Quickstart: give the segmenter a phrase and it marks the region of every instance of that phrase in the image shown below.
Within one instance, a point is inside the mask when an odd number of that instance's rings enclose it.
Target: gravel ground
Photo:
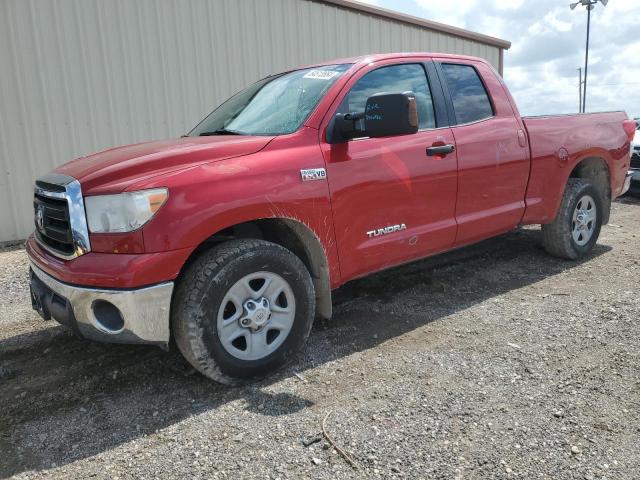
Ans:
[[[640,202],[615,203],[611,224],[603,229],[599,245],[589,259],[576,263],[550,258],[539,248],[539,229],[521,230],[454,253],[388,271],[348,284],[336,293],[334,319],[316,324],[304,357],[288,369],[263,382],[237,389],[210,383],[186,365],[177,354],[148,347],[105,345],[78,340],[62,327],[41,320],[30,310],[24,250],[17,248],[0,251],[0,478],[191,478],[332,479],[341,478],[482,479],[638,479],[640,470],[640,303],[638,295],[640,268]],[[355,460],[355,469],[321,437],[324,418],[327,434]]]

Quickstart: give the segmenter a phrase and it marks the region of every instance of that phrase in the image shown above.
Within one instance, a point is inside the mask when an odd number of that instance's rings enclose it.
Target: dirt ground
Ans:
[[[576,263],[550,258],[539,247],[539,229],[521,230],[454,253],[401,267],[350,283],[336,293],[334,319],[315,325],[305,355],[284,371],[260,383],[233,389],[212,383],[190,369],[178,355],[150,347],[106,345],[79,340],[62,327],[39,319],[29,306],[26,253],[18,247],[0,252],[0,478],[211,478],[312,479],[373,478],[450,479],[635,479],[640,478],[640,203],[628,200],[615,204],[610,226],[604,227],[599,244],[590,258]],[[321,437],[323,419],[327,434],[354,459],[354,468]]]

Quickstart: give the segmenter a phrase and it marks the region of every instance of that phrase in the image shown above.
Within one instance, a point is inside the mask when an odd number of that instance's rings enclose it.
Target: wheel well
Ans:
[[[570,175],[571,178],[579,178],[590,179],[600,194],[603,211],[603,224],[608,223],[610,215],[611,198],[610,175],[609,169],[607,164],[602,158],[596,157],[590,157],[583,160],[576,165]]]
[[[299,258],[307,268],[313,281],[316,295],[316,316],[325,319],[331,318],[332,312],[332,302],[328,260],[321,242],[313,232],[304,224],[295,220],[284,218],[265,218],[242,223],[229,227],[216,233],[204,241],[192,254],[186,263],[184,268],[189,264],[203,251],[223,242],[234,239],[259,239],[269,241],[288,249]]]

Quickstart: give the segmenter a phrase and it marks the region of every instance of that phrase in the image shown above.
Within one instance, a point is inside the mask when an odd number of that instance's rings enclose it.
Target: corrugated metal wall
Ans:
[[[432,51],[467,54],[487,58],[498,68],[499,48],[360,12],[308,0],[0,0],[0,241],[24,239],[32,230],[32,180],[67,160],[112,146],[183,134],[225,98],[258,78],[291,67],[338,57],[389,51]]]

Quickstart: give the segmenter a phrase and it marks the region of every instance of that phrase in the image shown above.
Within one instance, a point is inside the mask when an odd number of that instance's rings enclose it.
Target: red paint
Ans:
[[[573,167],[584,158],[598,156],[609,166],[613,196],[620,192],[629,162],[629,140],[623,126],[625,114],[614,113],[522,119],[502,79],[486,61],[453,55],[388,54],[350,60],[352,68],[332,86],[299,131],[278,137],[220,136],[176,139],[115,148],[67,163],[56,170],[79,179],[85,196],[160,187],[168,188],[171,196],[155,217],[140,230],[127,234],[91,234],[92,252],[70,261],[61,261],[42,250],[31,237],[26,245],[29,257],[45,271],[66,283],[109,288],[132,288],[175,279],[194,249],[210,236],[236,224],[262,218],[289,218],[304,225],[314,233],[324,248],[334,289],[350,279],[505,232],[522,223],[548,223],[555,217],[566,181]],[[375,67],[397,63],[433,61],[473,64],[482,77],[493,102],[495,117],[471,124],[427,130],[405,136],[361,140],[329,145],[324,133],[341,99],[361,76]],[[327,168],[327,181],[301,182],[300,169]],[[454,143],[457,151],[444,157],[426,157],[426,147]],[[366,232],[403,223],[407,227],[391,234],[369,237]]]
[[[102,253],[119,253],[126,254],[145,253],[144,240],[142,229],[127,233],[96,233],[90,234],[91,251]]]
[[[618,196],[623,186],[626,173],[629,168],[630,158],[629,153],[630,143],[622,126],[627,116],[621,112],[606,113],[526,118],[523,119],[531,142],[531,172],[525,200],[527,207],[523,220],[524,224],[550,223],[554,219],[561,200],[565,185],[574,167],[585,158],[596,157],[603,159],[608,164],[613,197]]]
[[[455,153],[439,158],[426,156],[426,148],[433,145],[455,143],[449,127],[419,132],[415,135],[357,140],[341,144],[328,144],[321,134],[321,147],[325,158],[333,208],[333,216],[340,259],[340,270],[345,281],[390,266],[443,251],[453,246],[456,233],[455,208],[456,203],[457,157]],[[333,113],[353,84],[368,72],[383,65],[398,63],[398,60],[384,60],[367,66],[351,78],[329,110]],[[369,238],[366,232],[403,223],[408,229],[388,235]],[[333,115],[326,115],[319,131],[324,132]],[[409,63],[427,59],[412,57]]]
[[[124,190],[132,183],[147,179],[156,178],[202,164],[254,153],[260,150],[271,141],[273,137],[218,137],[190,137],[150,142],[113,148],[71,161],[57,168],[56,172],[66,174],[81,180],[85,195],[93,195],[105,193],[118,193]]]
[[[112,254],[92,252],[70,261],[64,261],[52,256],[41,248],[31,235],[26,244],[26,250],[31,260],[50,275],[65,283],[82,286],[106,288],[133,288],[161,283],[175,279],[193,249],[189,248],[158,253],[150,253],[133,255],[127,254]]]
[[[633,120],[625,120],[623,123],[623,127],[627,135],[630,142],[632,142],[635,136],[635,135],[637,128],[637,123]]]
[[[519,137],[520,123],[504,91],[501,81],[489,65],[483,62],[468,62],[475,67],[483,79],[492,101],[495,113],[494,117],[471,124],[453,127],[452,131],[455,138],[458,157],[458,189],[456,213],[458,228],[455,245],[464,245],[511,230],[518,225],[524,212],[524,196],[528,180],[530,160],[528,148],[521,147]]]

